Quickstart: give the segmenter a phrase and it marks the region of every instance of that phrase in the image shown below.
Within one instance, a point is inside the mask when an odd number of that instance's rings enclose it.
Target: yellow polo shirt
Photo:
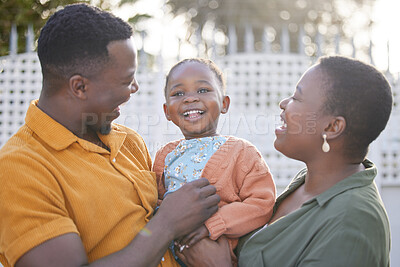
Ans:
[[[40,110],[37,106],[37,101],[33,101],[28,109],[24,125],[19,130],[3,147],[0,152],[0,260],[4,266],[13,266],[24,253],[47,240],[71,232],[79,234],[82,240],[90,262],[122,249],[129,243],[151,218],[157,199],[157,190],[155,176],[151,169],[151,159],[143,139],[134,131],[126,127],[114,124],[111,133],[107,135],[99,135],[100,139],[110,148],[110,152],[85,140],[81,139]],[[160,266],[178,266],[168,249]]]

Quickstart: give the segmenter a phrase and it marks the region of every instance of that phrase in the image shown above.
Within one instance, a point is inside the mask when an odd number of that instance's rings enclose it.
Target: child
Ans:
[[[233,252],[239,237],[267,223],[272,213],[276,192],[273,180],[268,168],[259,151],[247,141],[231,136],[222,136],[217,133],[219,115],[227,113],[230,102],[229,97],[225,95],[225,84],[222,73],[216,65],[210,60],[194,58],[181,61],[172,68],[166,78],[165,92],[166,102],[163,107],[167,119],[179,127],[185,139],[174,141],[167,144],[158,151],[155,157],[153,169],[156,174],[160,201],[170,193],[176,190],[188,182],[203,177],[207,178],[216,188],[221,200],[218,211],[199,228],[190,234],[178,240],[180,251],[191,246],[206,236],[215,241],[223,234],[228,237],[231,250],[232,260],[236,266],[236,257]]]

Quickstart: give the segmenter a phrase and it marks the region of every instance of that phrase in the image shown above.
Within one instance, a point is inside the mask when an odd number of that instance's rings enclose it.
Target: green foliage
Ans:
[[[17,26],[18,38],[18,52],[22,52],[25,51],[25,41],[26,37],[25,34],[29,24],[32,24],[35,32],[35,36],[37,37],[41,28],[49,17],[56,11],[59,6],[80,2],[90,2],[86,0],[22,0],[0,0],[0,57],[9,54],[9,42],[12,23],[13,23]]]
[[[115,8],[120,8],[129,4],[133,4],[138,0],[122,0],[118,1],[104,0],[42,0],[0,0],[0,56],[4,56],[9,54],[9,44],[11,29],[13,23],[17,26],[18,38],[18,52],[24,52],[26,45],[26,32],[30,23],[33,27],[35,35],[35,40],[37,40],[41,29],[49,17],[53,14],[61,7],[69,4],[85,2],[83,3],[93,4],[105,10],[111,10]],[[141,20],[150,18],[152,16],[145,14],[137,14],[128,20],[132,25]]]
[[[128,19],[128,22],[133,25],[134,25],[139,21],[144,19],[148,19],[152,17],[151,16],[147,14],[138,14]]]

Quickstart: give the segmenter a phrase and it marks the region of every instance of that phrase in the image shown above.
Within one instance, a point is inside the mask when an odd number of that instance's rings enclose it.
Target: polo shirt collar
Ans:
[[[110,133],[106,135],[98,134],[98,135],[102,142],[110,148],[110,156],[112,159],[115,158],[118,152],[121,148],[124,142],[127,135],[126,131],[121,130],[118,124],[112,124],[112,129]]]
[[[78,137],[62,125],[49,116],[37,107],[38,100],[33,100],[28,109],[25,120],[26,125],[45,142],[54,149],[59,151],[65,149],[73,143],[78,142],[84,149],[99,153],[110,153],[105,149],[98,146]],[[119,129],[118,125],[112,124],[112,131],[107,135],[103,135],[99,134],[99,137],[105,145],[109,147],[111,151],[111,156],[115,157],[123,144],[127,134]]]
[[[61,150],[66,148],[70,145],[78,140],[78,137],[62,125],[49,116],[37,107],[38,100],[33,100],[30,105],[27,112],[25,120],[26,125],[45,142],[55,150]]]

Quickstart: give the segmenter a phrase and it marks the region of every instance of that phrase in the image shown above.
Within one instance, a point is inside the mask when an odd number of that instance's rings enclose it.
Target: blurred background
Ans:
[[[134,36],[138,50],[139,64],[137,76],[140,89],[122,109],[121,115],[116,122],[129,126],[139,132],[144,138],[152,156],[164,143],[181,137],[179,129],[165,120],[162,108],[164,101],[163,90],[166,72],[179,60],[189,57],[201,57],[213,59],[224,72],[227,79],[227,92],[231,98],[230,112],[220,118],[219,129],[221,133],[238,136],[249,140],[259,149],[270,168],[277,185],[278,192],[282,191],[292,178],[304,165],[299,162],[286,158],[273,148],[275,126],[280,125],[278,102],[283,98],[291,95],[300,76],[319,56],[337,54],[353,57],[374,65],[385,74],[393,88],[394,102],[393,111],[387,128],[372,145],[368,157],[374,161],[378,168],[377,185],[387,210],[391,224],[392,236],[391,266],[400,266],[400,211],[398,207],[400,191],[400,122],[399,96],[400,90],[399,76],[400,68],[400,36],[397,29],[400,24],[400,1],[394,0],[178,0],[94,0],[85,2],[110,11],[132,24],[135,31]],[[38,98],[41,87],[41,72],[35,49],[40,29],[52,14],[66,4],[78,2],[71,0],[10,0],[0,0],[0,148],[24,122],[25,113],[31,100]]]
[[[400,37],[396,33],[400,20],[398,13],[400,9],[400,2],[395,0],[250,0],[246,1],[232,0],[98,0],[85,1],[65,0],[38,0],[34,1],[18,0],[2,0],[0,4],[0,55],[4,56],[10,53],[10,38],[12,29],[18,33],[17,52],[26,51],[25,41],[28,37],[27,30],[32,30],[36,39],[47,18],[63,5],[79,2],[86,2],[110,11],[133,24],[136,31],[137,46],[153,57],[161,53],[163,57],[173,59],[191,56],[204,56],[211,57],[213,53],[222,57],[234,49],[239,52],[246,51],[245,38],[249,31],[253,32],[254,51],[265,51],[268,45],[272,52],[282,51],[282,33],[288,34],[291,38],[289,50],[303,53],[309,56],[317,56],[321,54],[336,53],[352,56],[369,61],[372,54],[372,62],[382,70],[398,73],[400,69]],[[233,31],[236,33],[236,45],[229,41]]]

